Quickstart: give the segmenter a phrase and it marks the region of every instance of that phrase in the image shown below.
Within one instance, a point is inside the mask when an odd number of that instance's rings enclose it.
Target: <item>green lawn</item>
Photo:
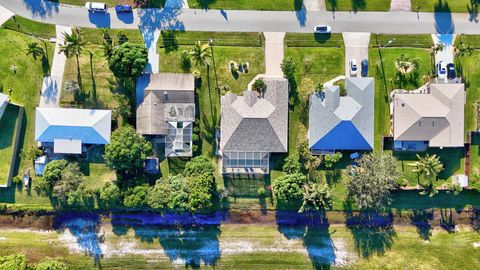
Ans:
[[[18,31],[28,34],[33,35],[47,39],[55,37],[56,35],[55,25],[36,22],[19,16],[15,16],[15,17],[10,19],[2,25],[2,28]]]
[[[325,0],[327,10],[332,11],[332,10],[339,11],[388,11],[390,8],[390,0]]]
[[[284,44],[288,47],[344,47],[344,44],[342,34],[329,34],[297,33],[286,33],[284,40]]]
[[[126,35],[130,43],[135,43],[142,44],[144,43],[142,35],[138,29],[108,29],[109,33],[115,43],[118,41],[117,34],[122,33]],[[101,30],[97,28],[82,28],[81,31],[82,34],[88,42],[95,44],[101,45],[103,41],[102,37]]]
[[[103,54],[103,50],[97,45],[85,45],[85,50],[80,57],[80,63],[81,79],[83,87],[83,94],[81,94],[75,99],[72,94],[63,93],[61,99],[62,106],[83,106],[84,108],[105,109],[111,109],[115,107],[115,101],[112,96],[117,92],[117,83],[115,77],[108,67],[108,63]],[[64,74],[64,82],[68,79],[78,81],[77,74],[77,65],[75,57],[67,58]],[[90,52],[92,53],[92,57],[90,57]]]
[[[478,64],[480,60],[480,51],[474,51],[471,55],[467,55],[459,59],[459,61],[456,61],[457,69],[460,68],[463,72],[466,79],[467,101],[465,105],[465,130],[469,131],[473,131],[478,129],[479,127],[477,123],[476,116],[475,102],[480,101],[480,77],[477,71],[478,69]]]
[[[480,49],[480,35],[465,35],[461,34],[463,35],[458,35],[455,40],[455,46],[458,46],[460,42],[463,42],[465,44],[469,45],[475,49]]]
[[[465,13],[469,13],[472,9],[472,1],[468,0],[411,0],[412,11],[429,12],[446,12]]]
[[[200,41],[206,43],[212,40],[215,46],[232,46],[236,47],[240,46],[247,47],[262,47],[264,40],[263,35],[255,32],[215,32],[193,31],[172,31],[162,30],[157,46],[166,51],[177,51],[179,45],[193,45],[196,41]]]
[[[2,56],[0,59],[0,79],[3,85],[4,89],[12,88],[11,102],[25,106],[25,117],[24,121],[26,125],[24,129],[25,134],[22,137],[21,142],[23,142],[23,149],[27,149],[34,145],[35,109],[39,101],[39,95],[43,80],[43,76],[49,69],[49,65],[53,55],[53,46],[49,43],[45,43],[48,60],[42,62],[39,60],[35,61],[31,56],[27,56],[25,52],[28,42],[39,42],[39,40],[30,37],[24,34],[5,29],[0,29],[0,53]],[[20,172],[32,165],[23,159],[20,164]],[[10,70],[12,65],[16,65],[17,69],[16,74]]]
[[[0,181],[0,185],[4,185],[7,183],[8,175],[10,170],[14,146],[15,135],[16,125],[18,117],[19,107],[15,105],[9,104],[6,108],[3,114],[0,119]]]
[[[300,10],[302,7],[302,0],[278,0],[274,1],[262,0],[241,0],[243,1],[235,0],[188,0],[188,4],[190,8],[213,9],[240,10],[276,10],[283,11]],[[228,11],[227,14],[228,17]]]
[[[369,49],[369,74],[375,78],[375,148],[378,152],[381,148],[381,142],[382,136],[389,135],[390,129],[389,101],[390,93],[393,89],[400,87],[394,80],[396,72],[395,59],[402,54],[412,58],[418,57],[420,60],[420,67],[419,78],[415,80],[410,80],[406,82],[402,83],[401,88],[408,90],[416,89],[423,84],[422,77],[424,75],[430,74],[432,69],[431,58],[428,49],[408,48],[388,48],[388,47],[381,50],[383,65],[380,59],[379,49]]]
[[[431,35],[427,34],[420,34],[402,35],[380,34],[376,34],[372,33],[370,40],[370,47],[378,47],[387,45],[389,41],[393,41],[387,47],[408,47],[425,48],[430,49],[433,45],[433,41]]]

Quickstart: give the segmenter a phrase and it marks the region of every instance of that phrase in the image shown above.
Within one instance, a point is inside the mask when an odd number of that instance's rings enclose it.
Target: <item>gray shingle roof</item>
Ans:
[[[194,121],[195,114],[194,85],[194,77],[190,74],[162,73],[145,75],[147,82],[145,85],[143,101],[137,106],[137,132],[141,134],[150,135],[166,135],[168,130],[167,121]]]
[[[350,77],[346,79],[347,96],[340,97],[340,90],[338,86],[331,86],[327,88],[323,94],[313,94],[310,100],[309,123],[309,129],[308,133],[309,141],[309,146],[311,147],[338,125],[341,121],[350,121],[373,149],[374,143],[374,79],[369,77],[365,78]]]
[[[221,131],[220,148],[225,152],[229,152],[236,151],[240,152],[251,151],[280,153],[287,152],[288,146],[288,81],[283,78],[265,78],[266,90],[263,97],[259,97],[255,91],[245,91],[243,96],[239,96],[232,94],[227,94],[221,98]]]

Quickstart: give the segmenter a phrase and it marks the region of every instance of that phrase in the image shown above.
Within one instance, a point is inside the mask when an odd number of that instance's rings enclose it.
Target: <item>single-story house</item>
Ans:
[[[82,154],[83,146],[94,145],[104,145],[110,143],[111,127],[111,110],[105,110],[80,109],[66,108],[44,108],[36,107],[35,140],[45,147],[53,147],[53,153],[60,154]]]
[[[161,73],[155,74],[146,74],[139,78],[140,89],[136,91],[143,91],[143,95],[137,107],[137,118],[136,129],[138,133],[147,136],[161,136],[165,138],[165,157],[192,157],[192,140],[193,124],[195,120],[195,96],[194,92],[195,86],[195,80],[193,74]]]
[[[222,173],[230,173],[269,174],[269,159],[271,153],[286,153],[288,150],[288,81],[283,78],[265,78],[266,90],[261,94],[255,91],[245,91],[243,95],[227,94],[221,98],[221,119],[220,142],[220,151],[222,158]]]
[[[427,91],[419,93],[417,92],[395,93],[393,99],[393,126],[394,148],[400,150],[418,150],[415,145],[423,144],[429,147],[464,147],[464,113],[465,97],[464,84],[457,84],[431,84]]]
[[[313,154],[330,154],[336,151],[349,151],[372,150],[374,146],[374,79],[369,77],[348,77],[346,80],[346,88],[347,92],[346,96],[340,96],[340,86],[328,86],[323,93],[315,93],[311,95],[309,109],[309,128],[308,132],[309,146]]]
[[[4,112],[8,104],[9,98],[7,95],[0,93],[0,119],[1,119]]]

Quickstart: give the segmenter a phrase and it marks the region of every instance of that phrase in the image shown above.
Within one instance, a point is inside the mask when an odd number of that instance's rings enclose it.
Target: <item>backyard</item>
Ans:
[[[388,11],[390,7],[390,0],[325,0],[327,10],[332,11],[355,11],[353,12],[360,11]]]
[[[0,185],[6,185],[11,165],[13,155],[14,147],[14,142],[17,120],[18,117],[19,107],[15,105],[9,104],[6,108],[3,115],[0,120],[0,179]]]

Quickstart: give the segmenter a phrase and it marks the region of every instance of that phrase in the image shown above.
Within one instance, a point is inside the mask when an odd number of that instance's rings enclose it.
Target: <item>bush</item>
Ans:
[[[262,186],[263,187],[259,187],[257,190],[257,193],[259,197],[265,197],[267,194],[268,193],[266,189]]]
[[[104,185],[100,190],[100,198],[106,205],[111,207],[114,206],[118,206],[118,205],[121,201],[121,196],[122,196],[120,188],[115,184],[111,182],[108,182],[104,184]]]
[[[182,70],[187,71],[189,71],[191,67],[191,59],[188,51],[187,50],[183,50],[181,54],[181,66]]]
[[[12,178],[12,180],[13,184],[17,185],[22,183],[22,178],[20,176],[16,175],[16,176]]]
[[[253,84],[252,86],[253,90],[254,90],[261,93],[265,91],[266,87],[266,85],[263,79],[256,79]]]

